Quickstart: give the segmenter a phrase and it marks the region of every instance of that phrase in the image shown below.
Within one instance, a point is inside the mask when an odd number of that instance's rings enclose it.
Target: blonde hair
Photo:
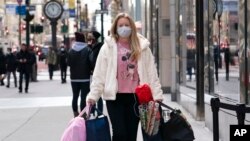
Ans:
[[[131,50],[131,58],[132,60],[136,60],[137,61],[140,55],[140,44],[138,36],[137,37],[137,32],[135,24],[133,20],[128,14],[124,13],[119,13],[121,14],[118,14],[114,20],[114,21],[111,28],[111,35],[117,42],[119,38],[119,36],[117,32],[117,24],[119,20],[119,19],[123,18],[127,18],[129,21],[132,31],[130,36],[129,37],[130,44]]]

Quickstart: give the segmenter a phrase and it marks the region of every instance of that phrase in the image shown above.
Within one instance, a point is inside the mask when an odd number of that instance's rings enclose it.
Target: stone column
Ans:
[[[204,72],[205,76],[204,77],[204,88],[207,93],[213,93],[214,91],[214,70],[213,51],[213,43],[212,39],[213,33],[213,12],[215,7],[213,7],[213,1],[209,0],[204,0],[206,7],[204,7],[205,11],[204,18],[204,39],[205,55],[204,60],[205,60]]]
[[[170,87],[171,89],[171,93],[175,94],[175,87],[176,83],[175,79],[172,79],[171,76],[175,75],[175,68],[175,64],[172,64],[171,60],[175,60],[175,56],[171,53],[175,47],[175,20],[174,13],[175,15],[174,8],[174,0],[171,0],[172,1],[170,4],[170,0],[165,0],[160,0],[159,3],[159,75],[162,86],[164,93],[170,93]],[[170,33],[171,35],[174,34],[170,38]],[[174,19],[171,22],[170,19]],[[170,9],[168,8],[171,7]]]

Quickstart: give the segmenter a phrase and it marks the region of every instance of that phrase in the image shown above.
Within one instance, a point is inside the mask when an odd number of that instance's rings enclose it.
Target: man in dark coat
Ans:
[[[94,71],[95,66],[98,55],[101,48],[103,44],[102,42],[98,42],[98,40],[101,35],[99,32],[95,31],[91,31],[90,33],[89,31],[87,38],[88,42],[88,46],[90,47],[92,51],[90,55],[90,58],[93,69],[92,72]],[[101,97],[97,103],[97,106],[98,110],[102,112],[103,110],[103,101]]]
[[[10,48],[8,48],[8,54],[6,56],[6,61],[7,77],[7,83],[6,87],[9,88],[10,86],[10,78],[11,72],[14,78],[14,84],[16,88],[17,86],[17,82],[16,73],[17,63],[16,54],[15,56],[13,52],[12,54],[12,49]]]
[[[59,60],[60,64],[61,76],[61,83],[66,83],[67,69],[67,52],[64,47],[65,46],[61,46],[60,51],[59,57],[60,61]]]
[[[19,51],[17,54],[18,68],[19,74],[20,72],[19,81],[19,93],[22,93],[23,88],[22,90],[23,75],[25,78],[25,93],[28,93],[29,86],[30,74],[30,73],[32,69],[32,64],[33,64],[35,60],[31,59],[33,58],[31,54],[28,50],[26,44],[22,44],[21,47],[20,53]]]
[[[5,77],[6,71],[6,60],[5,56],[3,52],[3,50],[4,49],[0,48],[0,86],[3,86],[4,85],[4,81],[3,81]]]
[[[69,50],[68,57],[68,65],[70,68],[70,72],[71,84],[73,93],[72,106],[74,116],[78,116],[79,113],[78,108],[78,101],[79,95],[81,96],[80,109],[82,110],[86,105],[86,97],[90,90],[90,76],[92,68],[91,65],[92,67],[89,57],[91,51],[87,44],[86,42],[85,44],[85,38],[83,34],[79,32],[75,32],[75,41],[72,46],[73,47]]]

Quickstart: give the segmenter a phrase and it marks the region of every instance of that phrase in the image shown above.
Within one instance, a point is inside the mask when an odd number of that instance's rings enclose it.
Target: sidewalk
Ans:
[[[5,87],[0,87],[0,131],[0,141],[59,141],[61,136],[69,121],[73,115],[71,107],[71,87],[69,81],[65,84],[61,84],[59,72],[55,72],[54,80],[50,81],[46,72],[40,72],[38,78],[39,82],[35,82],[30,84],[30,89],[28,94],[19,94],[17,88],[12,87],[8,89]],[[212,141],[213,137],[211,132],[206,128],[204,122],[195,121],[190,114],[185,111],[178,103],[170,101],[170,94],[165,94],[164,102],[170,106],[176,108],[180,108],[185,115],[192,126],[196,137],[196,141]],[[138,137],[137,141],[142,141],[141,131],[138,129]],[[107,116],[106,108],[104,112]]]
[[[230,66],[229,79],[229,81],[226,81],[226,77],[225,68],[219,69],[219,81],[217,85],[214,77],[214,92],[215,94],[220,96],[231,101],[238,102],[239,100],[239,93],[240,87],[239,82],[240,84],[239,75],[239,67],[237,66]],[[187,81],[186,83],[186,85],[187,87],[195,90],[196,88],[196,79],[194,74],[192,77],[192,81]],[[187,80],[189,78],[187,74]]]

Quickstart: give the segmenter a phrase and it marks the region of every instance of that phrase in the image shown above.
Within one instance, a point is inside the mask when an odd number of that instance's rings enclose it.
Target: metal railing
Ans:
[[[246,113],[250,113],[250,107],[246,107],[246,105],[244,104],[240,104],[234,105],[220,102],[219,98],[212,98],[211,101],[210,101],[213,114],[213,141],[219,141],[219,109],[222,108],[228,110],[235,111],[237,116],[238,121],[238,125],[244,125],[245,119],[245,115]]]

